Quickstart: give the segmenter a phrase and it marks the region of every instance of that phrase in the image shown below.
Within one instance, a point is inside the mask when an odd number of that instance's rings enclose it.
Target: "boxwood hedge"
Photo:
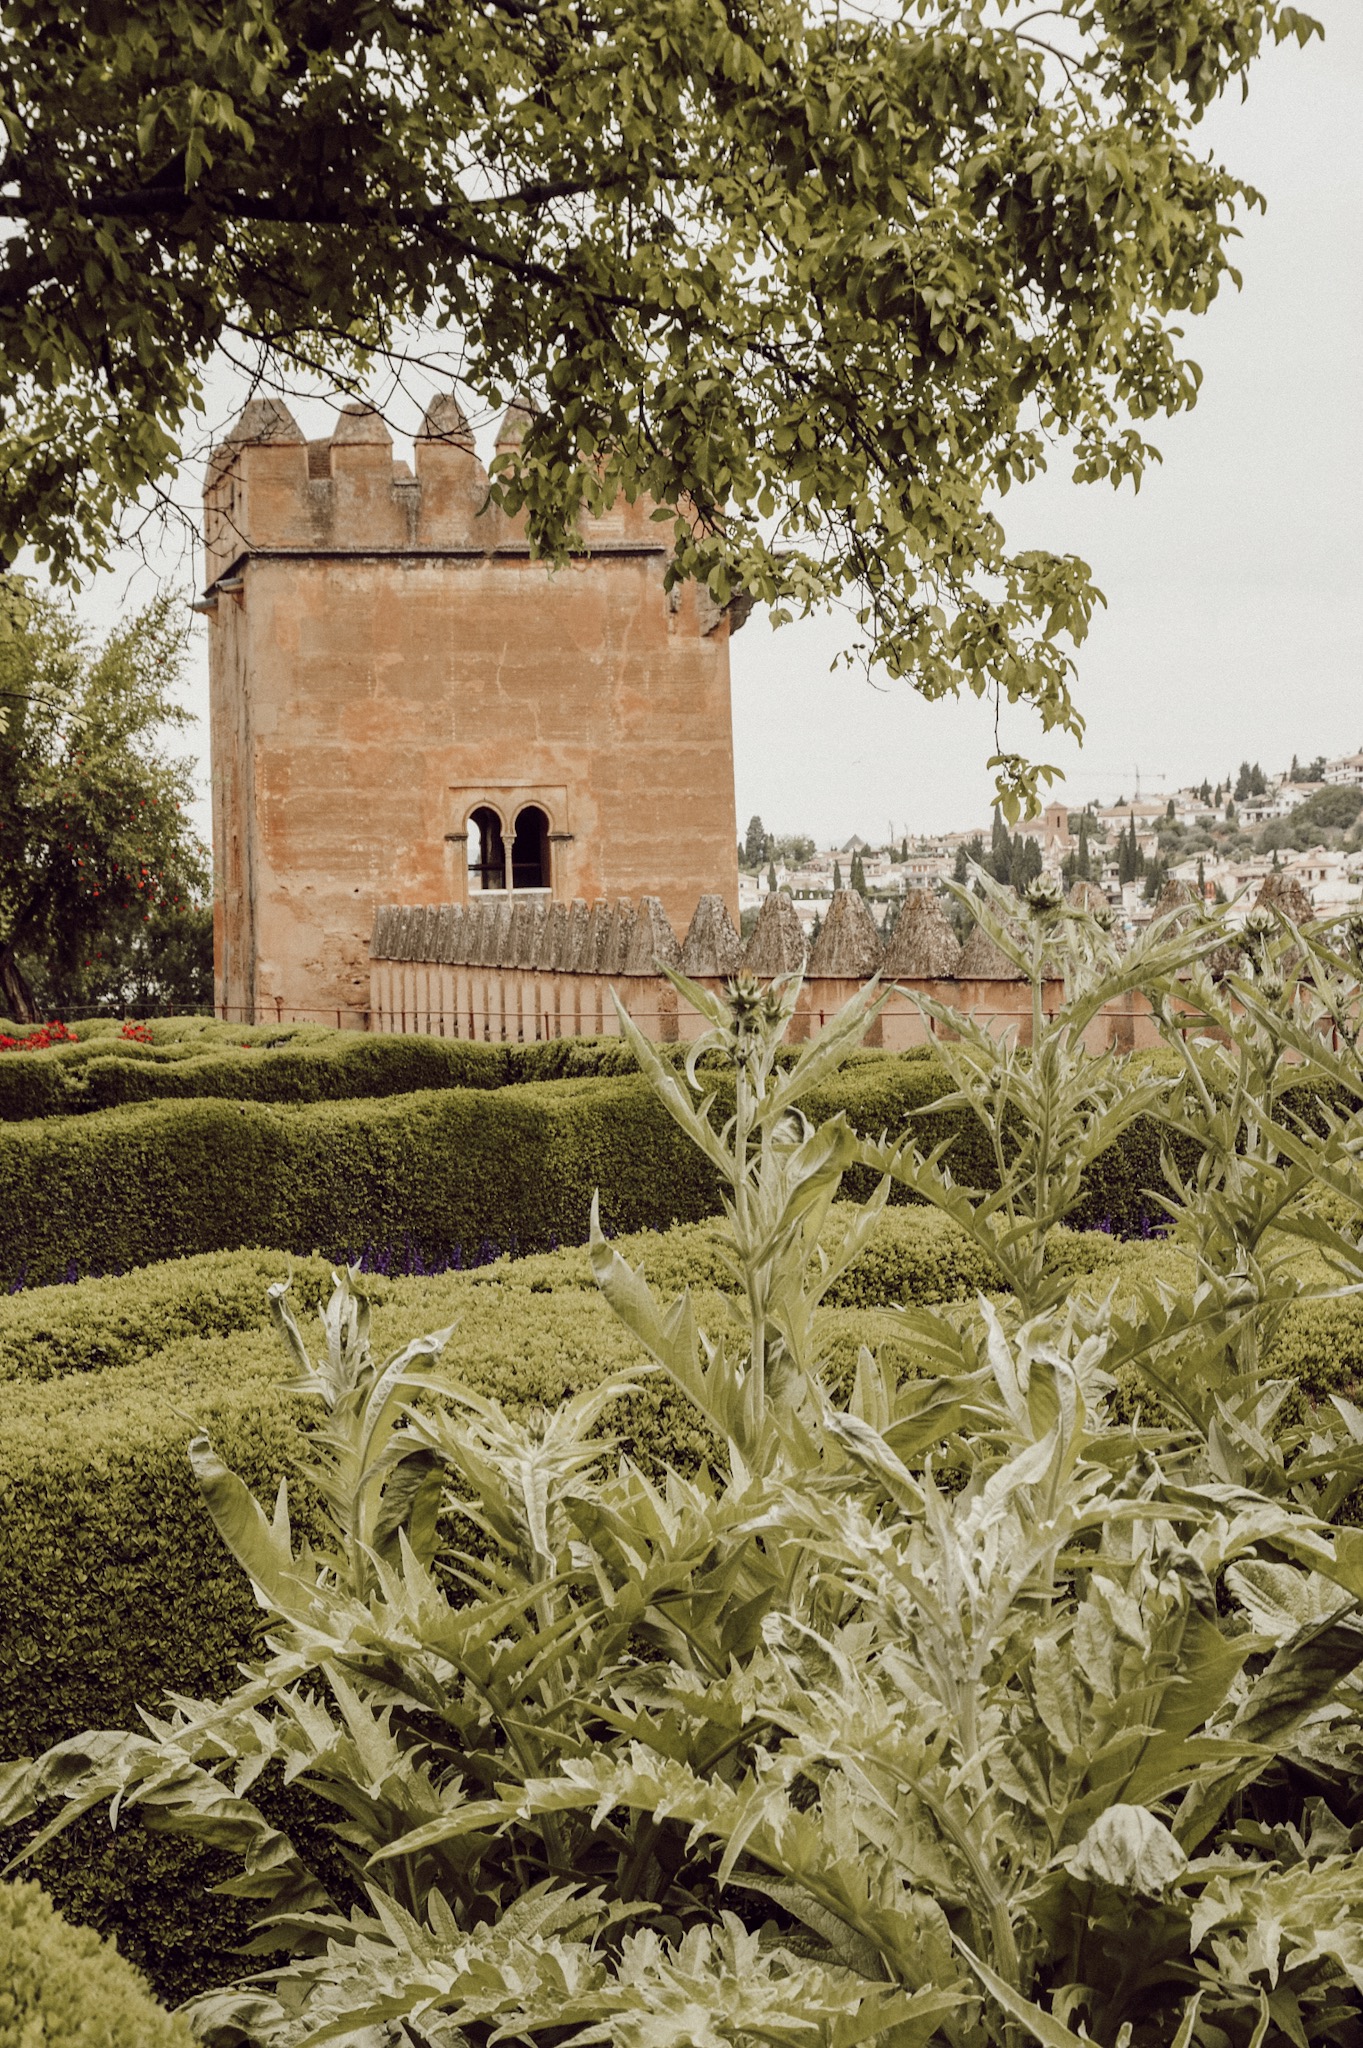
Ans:
[[[273,1329],[188,1338],[139,1363],[7,1386],[0,1426],[0,1758],[30,1754],[86,1727],[136,1726],[138,1705],[156,1706],[168,1688],[201,1695],[226,1690],[261,1621],[245,1581],[218,1541],[190,1476],[184,1447],[196,1429],[207,1429],[223,1456],[267,1500],[293,1465],[298,1417],[308,1409],[284,1390],[288,1364]],[[219,1859],[125,1825],[112,1838],[103,1815],[92,1817],[35,1858],[34,1873],[74,1918],[116,1933],[121,1947],[172,2001],[234,1972],[229,1950],[244,1934],[236,1903],[207,1896],[207,1887],[228,1872]],[[514,1402],[553,1401],[640,1355],[595,1294],[573,1287],[558,1295],[526,1286],[450,1279],[409,1283],[376,1313],[376,1338],[385,1347],[460,1315],[449,1364],[466,1382]],[[695,1420],[656,1379],[617,1407],[613,1420],[621,1444],[653,1468],[662,1460],[693,1467],[704,1448]],[[296,1533],[320,1535],[306,1488],[293,1486],[290,1504]]]
[[[265,1245],[335,1257],[377,1253],[418,1270],[584,1241],[594,1190],[601,1189],[604,1225],[615,1232],[665,1226],[715,1213],[719,1194],[712,1171],[661,1109],[643,1076],[628,1074],[472,1088],[465,1086],[303,1105],[194,1097],[0,1126],[0,1179],[8,1193],[7,1227],[0,1251],[0,1286],[31,1285],[218,1249]],[[968,1111],[937,1109],[947,1078],[932,1058],[870,1054],[809,1100],[816,1119],[842,1109],[862,1133],[916,1131],[925,1147],[951,1139],[949,1162],[958,1181],[983,1188],[994,1184],[994,1162],[985,1134]],[[1147,1191],[1161,1183],[1160,1132],[1143,1122],[1097,1163],[1073,1222],[1138,1234],[1159,1211]],[[864,1196],[872,1178],[853,1173],[848,1193]]]
[[[0,2048],[194,2048],[188,2023],[161,2008],[131,1965],[91,1929],[68,1924],[37,1885],[0,1883]]]
[[[562,1040],[524,1044],[485,1044],[419,1036],[384,1036],[300,1027],[254,1027],[246,1038],[210,1038],[206,1032],[145,1044],[107,1034],[33,1053],[11,1052],[0,1058],[0,1122],[89,1113],[130,1104],[200,1096],[262,1102],[301,1103],[384,1096],[448,1087],[497,1088],[528,1081],[620,1074],[637,1070],[632,1054],[619,1038]]]

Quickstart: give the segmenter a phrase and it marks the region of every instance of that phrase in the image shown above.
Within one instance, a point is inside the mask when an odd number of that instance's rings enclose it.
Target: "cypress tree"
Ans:
[[[1002,818],[1000,809],[996,804],[993,814],[989,867],[995,879],[1003,884],[1009,881],[1013,854],[1012,841]]]

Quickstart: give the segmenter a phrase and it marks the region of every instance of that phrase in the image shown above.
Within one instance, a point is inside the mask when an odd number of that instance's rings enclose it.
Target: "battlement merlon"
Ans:
[[[227,438],[211,454],[205,485],[205,582],[207,595],[253,555],[526,555],[524,517],[510,518],[487,502],[488,476],[476,454],[471,431],[452,393],[434,398],[413,445],[413,467],[394,457],[392,436],[377,409],[356,401],[342,409],[331,438],[307,442],[285,403],[273,397],[249,401]],[[642,499],[630,506],[620,499],[607,515],[581,521],[586,553],[665,556],[668,531],[652,519],[653,504]],[[721,609],[701,589],[694,594],[700,632],[739,628],[751,607],[742,597]],[[518,445],[531,415],[514,401],[498,430],[498,452]]]

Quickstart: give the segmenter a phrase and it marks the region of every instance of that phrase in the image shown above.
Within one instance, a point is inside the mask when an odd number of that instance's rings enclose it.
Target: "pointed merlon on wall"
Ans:
[[[804,970],[807,948],[802,925],[791,897],[782,889],[768,894],[762,902],[756,923],[743,955],[742,966],[744,973],[763,978],[771,978]]]
[[[631,946],[624,971],[633,974],[655,974],[659,965],[674,967],[680,965],[680,949],[659,897],[646,895],[641,898]]]
[[[604,972],[610,975],[626,974],[637,921],[636,911],[631,899],[622,897],[616,900],[612,916],[610,936]]]
[[[333,447],[352,446],[379,446],[389,450],[392,446],[392,436],[379,410],[367,401],[351,401],[342,408],[331,437]]]
[[[742,942],[730,919],[723,897],[717,893],[704,893],[700,897],[681,949],[681,972],[692,977],[724,977],[737,973],[742,959]]]
[[[519,447],[537,415],[526,395],[522,393],[513,398],[499,426],[495,445],[498,452],[508,451]]]
[[[505,963],[509,967],[518,968],[527,964],[529,944],[533,923],[535,904],[532,898],[523,898],[513,904]]]
[[[561,966],[571,972],[591,971],[586,959],[591,912],[585,899],[574,899],[570,906],[566,952]]]
[[[980,980],[1012,981],[1022,979],[1019,971],[997,945],[982,926],[977,924],[969,935],[961,952],[957,968],[957,976],[961,981]]]
[[[925,890],[913,890],[907,895],[885,953],[883,972],[888,979],[919,980],[939,980],[955,978],[962,950],[938,897]]]
[[[538,953],[534,964],[539,972],[561,972],[567,965],[569,906],[560,900],[550,903],[540,938]]]
[[[417,442],[434,442],[453,447],[472,453],[474,449],[473,433],[454,393],[439,393],[432,399],[425,412],[421,429],[416,438]]]
[[[248,401],[227,436],[227,443],[234,446],[261,445],[302,445],[304,437],[288,407],[279,399],[266,397]]]
[[[833,894],[827,915],[811,952],[807,972],[812,977],[826,977],[847,980],[865,980],[881,971],[883,962],[882,944],[869,909],[858,891],[843,888]]]
[[[369,952],[371,959],[387,959],[392,957],[390,935],[395,912],[395,906],[382,905],[375,908],[372,927]]]
[[[603,971],[609,941],[611,924],[611,906],[606,898],[593,899],[589,914],[586,933],[582,942],[582,951],[578,966],[581,973],[598,973]]]

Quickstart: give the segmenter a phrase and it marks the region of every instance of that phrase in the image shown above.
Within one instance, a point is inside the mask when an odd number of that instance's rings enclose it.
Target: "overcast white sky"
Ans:
[[[1236,260],[1245,280],[1189,328],[1188,349],[1206,373],[1195,411],[1147,430],[1165,455],[1139,492],[1070,485],[1066,463],[1003,506],[1010,542],[1077,552],[1090,562],[1108,602],[1080,655],[1079,703],[1089,722],[1085,747],[1041,738],[1034,718],[1004,711],[1002,744],[1063,766],[1070,800],[1131,794],[1138,774],[1146,792],[1224,774],[1246,756],[1273,770],[1292,758],[1363,748],[1363,227],[1363,7],[1358,0],[1304,0],[1326,26],[1326,42],[1274,51],[1254,71],[1248,102],[1220,106],[1203,127],[1208,147],[1268,196],[1268,214],[1247,216]],[[822,842],[964,827],[989,817],[993,711],[975,702],[924,704],[905,683],[877,686],[852,670],[829,671],[846,629],[837,618],[806,621],[773,633],[759,612],[732,643],[739,831],[754,811],[775,831],[808,831]],[[124,572],[100,579],[83,604],[101,629],[128,603],[146,601],[151,580]],[[206,676],[198,659],[190,693],[207,785]],[[325,418],[296,407],[308,432],[328,432]]]
[[[1109,599],[1080,655],[1079,703],[1089,722],[1084,748],[1040,739],[1036,719],[1004,710],[1003,745],[1064,766],[1070,799],[1131,795],[1137,773],[1147,791],[1223,774],[1245,756],[1271,770],[1300,757],[1363,748],[1363,58],[1363,9],[1358,0],[1304,0],[1326,27],[1326,41],[1274,50],[1253,73],[1248,101],[1221,105],[1203,126],[1210,149],[1267,195],[1268,213],[1246,218],[1236,260],[1245,281],[1189,327],[1188,350],[1206,374],[1194,412],[1146,430],[1165,456],[1138,493],[1070,484],[1065,463],[1002,507],[1010,541],[1079,553]],[[773,632],[756,614],[732,644],[739,827],[756,811],[773,831],[807,830],[823,841],[964,826],[989,817],[993,711],[975,702],[926,704],[902,684],[877,689],[850,671],[828,672],[841,627],[827,619]]]

